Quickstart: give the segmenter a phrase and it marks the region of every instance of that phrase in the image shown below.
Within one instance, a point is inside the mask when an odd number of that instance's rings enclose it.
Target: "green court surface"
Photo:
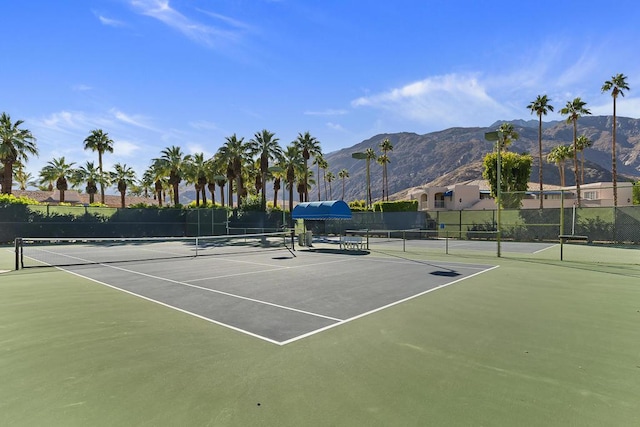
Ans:
[[[567,244],[564,249],[565,261],[559,261],[558,246],[536,253],[505,253],[502,258],[479,252],[435,253],[381,247],[364,256],[500,265],[489,271],[281,347],[51,267],[0,273],[0,425],[17,426],[209,425],[214,426],[473,426],[637,426],[640,414],[640,250]],[[0,270],[12,270],[14,260],[10,248],[0,248]]]

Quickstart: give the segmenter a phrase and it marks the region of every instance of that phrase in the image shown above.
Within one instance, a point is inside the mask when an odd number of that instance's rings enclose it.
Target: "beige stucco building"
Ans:
[[[446,186],[418,187],[409,192],[410,199],[419,201],[419,211],[456,210],[473,210],[496,209],[495,199],[491,196],[489,183],[484,180],[477,180]],[[614,205],[613,196],[613,182],[600,182],[581,185],[581,207],[605,207]],[[544,208],[559,208],[563,202],[565,207],[572,206],[576,201],[576,186],[565,187],[544,185],[543,188]],[[529,183],[529,190],[522,202],[522,209],[538,209],[540,205],[539,183]],[[632,190],[633,184],[629,182],[619,182],[617,186],[618,190],[618,206],[629,206],[633,204]]]

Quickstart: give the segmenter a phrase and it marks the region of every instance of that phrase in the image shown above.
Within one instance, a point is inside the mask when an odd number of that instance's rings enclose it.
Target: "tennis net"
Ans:
[[[177,258],[223,255],[236,255],[273,250],[291,250],[292,246],[291,235],[288,231],[279,232],[236,235],[208,236],[193,237],[135,238],[16,238],[16,268],[23,268],[49,266],[61,266],[159,260]]]

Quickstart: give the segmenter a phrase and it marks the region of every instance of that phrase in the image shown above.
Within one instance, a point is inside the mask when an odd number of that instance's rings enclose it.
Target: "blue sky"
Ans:
[[[547,120],[562,118],[556,113],[571,99],[581,96],[594,115],[611,114],[611,97],[599,91],[603,82],[618,73],[624,73],[631,88],[618,103],[618,116],[640,118],[640,67],[637,46],[640,41],[640,2],[623,0],[612,3],[573,1],[471,1],[399,0],[393,1],[321,0],[34,0],[3,2],[0,6],[2,51],[0,88],[1,110],[20,120],[36,136],[40,156],[29,161],[26,169],[35,175],[46,162],[61,156],[78,164],[96,160],[97,154],[83,150],[83,141],[92,129],[101,128],[115,141],[115,153],[104,156],[106,168],[118,162],[133,166],[140,175],[165,146],[179,145],[187,153],[203,152],[211,156],[233,132],[247,140],[263,128],[274,132],[284,146],[306,130],[318,138],[325,153],[348,147],[380,133],[407,131],[421,134],[453,127],[487,126],[500,119],[534,119],[525,106],[539,94],[548,94],[556,110]]]

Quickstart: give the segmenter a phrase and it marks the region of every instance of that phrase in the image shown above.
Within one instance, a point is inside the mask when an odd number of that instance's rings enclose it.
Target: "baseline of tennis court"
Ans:
[[[283,345],[400,303],[489,270],[496,266],[435,261],[429,262],[377,256],[361,252],[336,253],[330,250],[322,251],[297,250],[294,254],[287,251],[272,251],[229,256],[182,258],[161,261],[155,260],[131,262],[66,266],[66,271],[200,318],[279,345]]]

